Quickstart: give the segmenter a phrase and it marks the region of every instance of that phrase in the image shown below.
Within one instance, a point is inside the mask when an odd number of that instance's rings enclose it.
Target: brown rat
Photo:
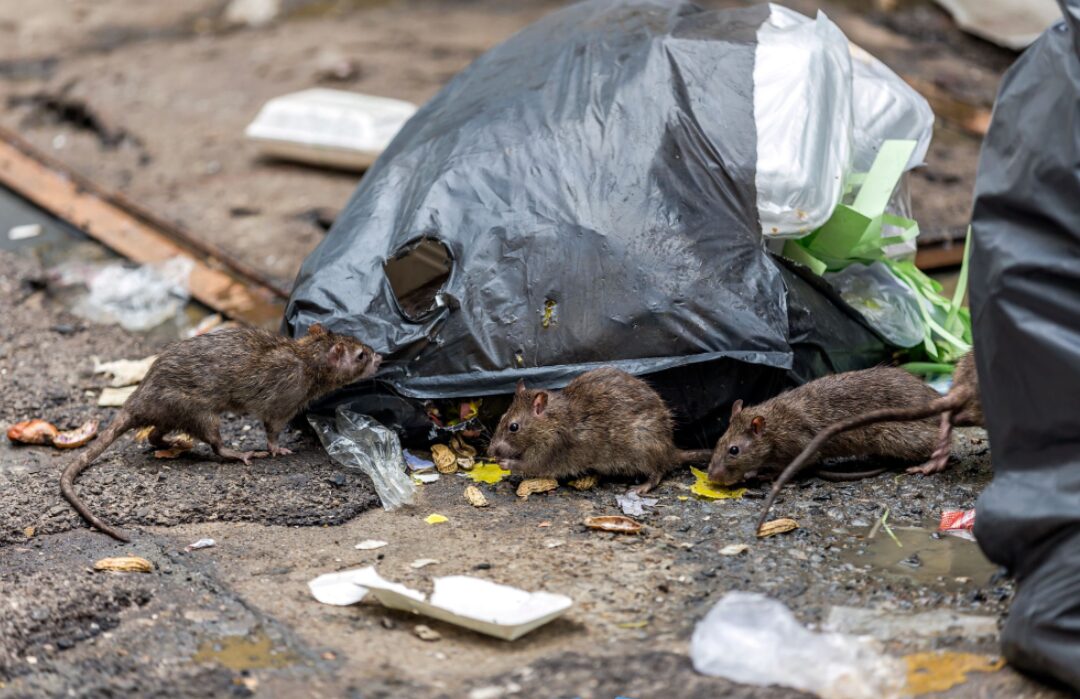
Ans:
[[[709,480],[724,485],[732,485],[745,479],[762,476],[781,467],[801,452],[814,436],[832,424],[864,414],[872,407],[921,408],[939,395],[921,380],[908,372],[897,368],[878,367],[870,369],[826,376],[783,393],[757,406],[743,408],[742,401],[735,401],[728,429],[717,443],[709,468]],[[871,425],[842,436],[824,448],[818,458],[859,457],[882,457],[908,462],[925,460],[934,451],[936,430],[933,421],[924,420],[914,425],[880,424]]]
[[[248,462],[253,456],[264,456],[268,453],[238,452],[224,446],[219,430],[221,412],[255,415],[264,422],[269,456],[292,453],[277,444],[277,436],[290,419],[313,400],[337,388],[375,374],[382,358],[368,347],[353,338],[332,333],[314,324],[305,336],[296,341],[258,328],[230,328],[187,339],[169,346],[157,357],[144,378],[105,431],[63,471],[60,491],[87,522],[120,541],[129,539],[91,513],[74,491],[74,479],[124,433],[132,429],[152,427],[148,439],[155,448],[170,447],[169,432],[184,432],[209,444],[217,456]]]
[[[942,471],[946,468],[951,449],[951,431],[954,426],[984,426],[984,421],[973,352],[969,352],[960,359],[955,369],[953,385],[945,396],[934,395],[930,401],[912,406],[890,405],[875,401],[876,409],[839,420],[820,431],[789,464],[777,479],[764,505],[761,522],[767,514],[781,487],[789,481],[817,452],[829,440],[844,432],[855,430],[861,431],[885,423],[901,428],[904,421],[925,421],[940,415],[940,423],[934,448],[928,460],[921,465],[909,468],[907,472],[928,475]]]
[[[673,419],[670,411],[659,395],[644,381],[618,369],[607,367],[587,372],[577,377],[562,391],[529,390],[520,381],[511,405],[500,421],[488,450],[489,455],[516,474],[529,478],[576,478],[591,472],[606,476],[642,477],[646,480],[634,490],[644,493],[655,487],[670,470],[683,463],[708,460],[709,451],[684,451],[676,448],[673,441]]]

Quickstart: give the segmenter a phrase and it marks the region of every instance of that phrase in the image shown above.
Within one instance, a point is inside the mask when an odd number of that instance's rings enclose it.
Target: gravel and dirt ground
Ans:
[[[296,455],[244,464],[219,462],[203,447],[176,460],[154,459],[147,447],[123,438],[77,484],[92,509],[134,536],[126,546],[88,530],[58,494],[57,479],[70,454],[45,447],[0,447],[0,697],[75,696],[216,696],[227,695],[355,697],[632,697],[795,696],[790,690],[741,686],[695,674],[686,655],[694,623],[728,590],[759,591],[785,601],[805,623],[820,624],[835,605],[908,613],[944,610],[1001,618],[1013,588],[966,540],[932,537],[933,521],[943,509],[969,508],[991,475],[985,435],[976,429],[956,441],[960,463],[934,478],[888,475],[848,485],[808,479],[787,490],[775,513],[797,519],[800,530],[761,541],[739,556],[720,555],[726,544],[748,542],[764,490],[753,487],[743,498],[709,501],[690,494],[691,474],[677,473],[662,483],[641,537],[596,533],[581,526],[585,516],[619,513],[615,498],[627,485],[607,482],[585,493],[566,488],[520,500],[510,480],[483,486],[491,507],[475,509],[462,497],[467,479],[450,475],[422,488],[416,504],[394,512],[383,512],[367,480],[333,465],[309,433],[295,432],[285,440]],[[34,284],[42,276],[33,259],[11,253],[0,255],[0,330],[0,424],[39,416],[67,427],[113,411],[94,407],[103,379],[90,373],[91,356],[138,358],[154,351],[156,343],[114,328],[87,325]],[[575,599],[568,615],[511,644],[439,623],[369,605],[342,608],[319,605],[306,586],[318,574],[371,564],[388,578],[422,588],[438,575],[471,574],[527,589],[559,592]],[[1038,697],[1056,695],[1008,670],[976,674],[943,696]],[[897,636],[886,645],[897,656],[930,649],[996,655],[995,638],[946,633],[928,638]],[[139,554],[156,565],[151,574],[92,573],[96,559]],[[228,421],[227,438],[246,448],[262,446],[262,429],[240,418]],[[868,532],[886,509],[902,548],[880,532],[871,540]],[[425,622],[443,636],[436,643],[419,640],[412,629]],[[214,548],[185,552],[185,545],[207,536],[219,542]],[[353,547],[367,538],[390,542],[383,548],[364,552]],[[423,518],[437,511],[450,521],[431,526]],[[423,557],[439,561],[416,571],[409,563]]]
[[[614,500],[627,484],[605,483],[586,493],[566,488],[520,500],[511,481],[482,486],[492,506],[477,510],[463,500],[464,478],[446,477],[423,488],[414,507],[383,512],[367,479],[333,465],[310,434],[296,431],[284,441],[296,455],[246,465],[216,461],[205,447],[173,461],[157,459],[125,437],[80,479],[79,489],[94,510],[135,537],[125,546],[87,529],[59,495],[56,479],[70,455],[44,447],[0,448],[0,697],[78,696],[549,697],[787,697],[792,690],[743,686],[695,674],[686,655],[693,626],[727,590],[760,591],[786,602],[804,623],[820,624],[837,605],[902,614],[939,610],[1002,618],[1013,588],[967,541],[930,536],[941,510],[969,508],[992,475],[984,434],[975,430],[957,440],[958,465],[935,478],[888,475],[849,485],[806,479],[787,491],[775,514],[796,518],[801,529],[753,545],[738,557],[719,554],[726,544],[748,542],[764,491],[754,487],[742,499],[707,501],[690,494],[691,475],[675,474],[662,484],[642,536],[599,534],[581,526],[584,516],[619,512]],[[242,139],[243,128],[269,97],[318,84],[423,102],[474,57],[559,4],[554,2],[398,0],[286,0],[283,18],[260,29],[224,26],[222,0],[146,4],[137,0],[37,0],[31,13],[20,3],[0,3],[0,122],[90,178],[217,244],[286,285],[356,185],[358,176],[263,160]],[[24,253],[0,252],[0,425],[38,416],[66,427],[113,413],[94,405],[105,380],[91,374],[92,359],[138,358],[153,353],[166,339],[86,324],[43,288],[40,261]],[[436,576],[462,573],[569,595],[575,604],[566,616],[511,644],[371,605],[340,608],[315,603],[306,583],[319,574],[370,564],[390,579],[423,588]],[[891,13],[858,1],[824,6],[850,37],[908,76],[947,88],[975,105],[987,106],[1012,55],[959,33],[932,2],[902,0]],[[966,225],[979,141],[948,124],[940,124],[927,165],[911,182],[916,214],[926,235],[949,236]],[[939,696],[1054,697],[1059,695],[1007,669],[974,674]],[[996,655],[995,637],[945,633],[923,638],[901,635],[885,644],[896,657],[928,649]],[[94,573],[94,560],[124,554],[143,555],[156,565],[151,574]],[[238,417],[227,422],[226,438],[248,448],[262,446],[261,427]],[[66,257],[100,257],[92,244],[62,244]],[[442,637],[430,643],[413,634],[416,623],[431,625]],[[903,548],[872,526],[885,514]],[[206,536],[219,542],[215,548],[186,552],[184,546]],[[372,552],[353,548],[367,538],[390,543]],[[408,564],[421,557],[439,561],[418,571]],[[449,518],[443,525],[423,522],[434,511]],[[812,12],[820,3],[794,0],[795,8]]]

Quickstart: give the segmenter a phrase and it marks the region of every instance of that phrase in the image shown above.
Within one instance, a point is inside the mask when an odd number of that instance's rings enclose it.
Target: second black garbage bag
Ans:
[[[286,329],[299,335],[315,321],[368,342],[393,360],[377,383],[349,399],[398,413],[388,423],[406,423],[407,406],[415,401],[510,393],[519,378],[534,386],[560,387],[587,369],[609,364],[648,376],[680,416],[682,441],[705,443],[717,437],[720,417],[735,398],[757,400],[822,373],[864,367],[885,357],[886,343],[819,278],[770,253],[769,238],[803,234],[824,222],[840,197],[843,175],[861,158],[859,120],[892,128],[891,137],[921,139],[915,163],[924,155],[932,116],[919,104],[899,116],[892,98],[889,112],[870,118],[875,105],[852,106],[851,77],[879,86],[883,65],[852,62],[842,33],[823,17],[811,20],[767,6],[708,12],[686,2],[615,2],[594,0],[557,11],[479,58],[416,114],[368,172],[324,241],[303,264],[287,309]],[[804,57],[827,83],[805,94],[830,93],[822,104],[793,101],[788,140],[823,163],[801,163],[821,181],[812,188],[789,178],[800,169],[779,159],[775,142],[763,149],[759,84],[767,67],[757,58],[765,27],[772,42],[785,32],[803,32],[826,48]],[[820,127],[802,142],[807,112]],[[758,184],[781,195],[764,202]]]

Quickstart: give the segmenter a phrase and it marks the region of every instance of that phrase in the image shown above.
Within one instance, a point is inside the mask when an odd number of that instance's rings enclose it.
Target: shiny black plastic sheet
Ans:
[[[885,357],[884,343],[820,281],[808,279],[766,251],[758,221],[755,182],[757,151],[752,94],[757,29],[768,15],[767,5],[710,12],[686,2],[594,0],[557,11],[474,61],[411,119],[365,177],[324,241],[303,264],[287,309],[286,330],[299,335],[315,321],[362,339],[392,358],[374,389],[416,399],[509,394],[520,377],[535,386],[560,387],[588,368],[611,364],[648,377],[680,414],[680,425],[699,443],[715,438],[724,409],[737,397],[755,401],[827,371],[865,367]],[[434,309],[416,319],[405,316],[384,272],[385,262],[423,239],[436,239],[448,248],[453,268]]]
[[[1018,59],[1003,80],[979,165],[973,221],[970,287],[978,374],[993,456],[994,480],[977,503],[975,534],[986,555],[1018,576],[1019,589],[1002,636],[1003,652],[1018,667],[1065,682],[1080,693],[1080,0],[1061,0],[1067,21],[1050,29]]]

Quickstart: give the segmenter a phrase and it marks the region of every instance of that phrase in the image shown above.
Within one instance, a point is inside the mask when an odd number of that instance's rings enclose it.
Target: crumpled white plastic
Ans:
[[[802,626],[783,603],[757,593],[731,592],[725,595],[696,626],[692,637],[690,654],[694,668],[700,673],[723,677],[740,683],[764,686],[781,685],[817,694],[824,699],[889,699],[901,696],[906,678],[903,664],[896,659],[883,654],[878,643],[869,637],[859,637],[838,633],[815,633]]]
[[[932,134],[934,117],[927,101],[882,63],[847,40],[841,30],[821,11],[814,20],[784,7],[770,3],[771,16],[759,27],[754,72],[754,114],[757,132],[757,205],[765,238],[800,238],[824,224],[841,200],[846,179],[853,172],[866,172],[883,140],[908,139],[918,142],[907,168],[923,162]]]

